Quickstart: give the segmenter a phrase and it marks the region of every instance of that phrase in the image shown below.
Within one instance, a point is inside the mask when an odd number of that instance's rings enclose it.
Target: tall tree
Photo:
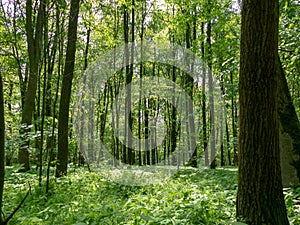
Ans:
[[[4,107],[3,92],[2,75],[0,70],[0,211],[2,212],[2,205],[3,207],[2,201],[4,185],[5,167],[4,169],[5,147],[5,133],[4,114]],[[2,214],[1,212],[0,214],[0,224],[3,224],[3,219]]]
[[[58,130],[58,155],[57,157],[58,161],[56,169],[56,176],[59,177],[67,173],[67,167],[69,151],[68,150],[68,131],[69,109],[71,95],[71,91],[74,69],[76,48],[77,30],[79,9],[80,5],[80,0],[71,0],[70,13],[68,29],[68,38],[65,64],[62,82],[61,93],[60,105],[59,109]]]
[[[195,130],[195,126],[193,114],[194,114],[193,105],[188,101],[186,101],[187,113],[188,121],[187,123],[189,135],[189,147],[193,152],[191,156],[190,163],[192,167],[197,167],[197,152],[196,143]],[[194,7],[192,12],[185,12],[186,15],[187,13],[187,18],[191,17],[192,22],[188,21],[186,23],[186,30],[185,35],[186,47],[187,49],[191,49],[193,44],[196,39],[196,18],[194,9]],[[187,75],[189,76],[185,76],[185,84],[189,98],[193,99],[194,85],[194,80],[191,76]],[[194,73],[194,66],[190,60],[187,64]]]
[[[128,8],[126,4],[123,5],[124,10],[123,15],[123,22],[124,36],[125,50],[124,48],[125,54],[125,81],[125,85],[129,84],[131,82],[131,76],[129,62],[129,50],[128,46],[129,40],[129,15]],[[126,144],[128,143],[129,137],[129,124],[131,97],[131,89],[130,85],[128,85],[126,89],[126,97],[125,118],[125,128],[124,126],[125,132],[124,138],[123,153],[123,162],[127,164],[127,159],[128,157]]]
[[[26,171],[30,169],[29,162],[29,145],[28,134],[30,130],[35,103],[35,97],[37,88],[37,84],[39,69],[41,50],[41,46],[43,35],[42,36],[43,30],[44,18],[45,12],[46,0],[42,0],[39,5],[37,17],[35,25],[33,22],[33,5],[32,0],[26,0],[26,28],[27,44],[29,60],[29,76],[28,83],[25,95],[24,103],[24,107],[22,113],[22,120],[21,137],[23,141],[20,147],[18,157],[19,163],[23,165],[23,169],[22,170]]]
[[[278,0],[244,0],[242,10],[241,38],[240,55],[240,70],[239,93],[240,113],[239,122],[240,126],[239,145],[239,166],[237,202],[237,218],[244,220],[250,225],[259,225],[264,224],[271,225],[284,225],[289,224],[282,190],[279,147],[279,124],[277,110],[277,88],[278,38],[279,4]]]
[[[208,48],[207,46],[208,68],[209,66],[208,74],[209,104],[210,124],[210,149],[211,153],[210,158],[211,156],[210,163],[210,168],[215,170],[216,166],[216,162],[215,158],[216,154],[216,140],[215,119],[215,114],[214,112],[215,108],[214,103],[213,84],[212,63],[212,57],[211,42],[211,38],[212,22],[213,21],[209,20],[207,26],[207,42]],[[209,7],[209,14],[211,13]],[[207,6],[210,7],[210,6],[211,5]]]
[[[202,97],[201,99],[202,105],[201,109],[202,113],[202,130],[203,141],[203,145],[205,161],[205,166],[208,166],[209,164],[209,157],[207,147],[207,128],[206,109],[206,97],[205,93],[206,89],[206,69],[207,68],[203,67],[202,74],[203,74],[202,79],[202,89],[201,87],[202,93]],[[205,57],[205,43],[203,39],[201,42],[201,54],[203,61]],[[201,22],[201,34],[204,35],[204,22]]]
[[[233,153],[234,155],[233,164],[236,165],[238,164],[237,147],[237,133],[236,118],[235,114],[236,108],[235,98],[233,84],[234,86],[233,79],[233,74],[234,73],[230,72],[230,81],[232,86],[231,101],[231,111],[232,123],[233,141]]]

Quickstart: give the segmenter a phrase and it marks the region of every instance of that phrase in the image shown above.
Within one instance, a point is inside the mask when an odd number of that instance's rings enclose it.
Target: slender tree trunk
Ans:
[[[169,113],[168,113],[170,122],[169,131],[169,135],[170,143],[168,147],[168,155],[167,153],[168,160],[169,160],[169,156],[174,152],[175,152],[177,145],[177,135],[178,137],[177,130],[177,122],[176,117],[177,119],[177,113],[175,105],[176,101],[174,94],[172,97],[172,104],[169,106],[167,105]],[[177,70],[175,66],[172,66],[172,70],[173,92],[175,92],[175,90],[176,74]],[[170,109],[171,111],[171,118],[170,115]],[[171,163],[168,161],[169,165]]]
[[[187,125],[189,136],[188,134],[189,140],[189,150],[192,151],[190,162],[191,166],[193,167],[197,167],[197,156],[195,127],[193,114],[194,114],[193,108],[193,104],[192,104],[188,101],[186,101],[187,113],[188,120]],[[191,35],[191,26],[189,22],[187,22],[186,25],[186,37],[185,35],[186,43],[186,47],[187,49],[191,49],[191,45],[193,40],[194,40],[196,31],[195,30],[193,31],[193,35]],[[194,79],[189,74],[185,74],[185,84],[187,88],[187,92],[190,99],[193,99]],[[187,63],[193,73],[194,67],[194,65],[190,63],[192,62],[187,62]],[[191,16],[189,12],[187,16]],[[195,27],[194,25],[194,29],[197,29]]]
[[[202,74],[202,85],[201,89],[202,93],[201,97],[202,105],[201,112],[202,110],[202,120],[203,138],[203,145],[205,161],[205,166],[208,166],[209,164],[209,158],[207,146],[207,128],[206,109],[206,69],[207,68],[203,67]],[[205,56],[205,46],[204,39],[201,43],[201,50],[202,60],[204,60]],[[203,35],[205,34],[204,29],[204,22],[202,22],[201,25],[201,34]]]
[[[46,101],[46,97],[47,77],[47,58],[49,50],[48,37],[48,27],[47,22],[48,24],[48,19],[47,16],[45,20],[46,22],[44,36],[44,58],[43,85],[42,97],[41,122],[40,128],[41,132],[40,140],[39,153],[39,186],[42,186],[42,177],[43,165],[43,161],[44,133],[45,113]]]
[[[231,157],[230,146],[229,142],[230,144],[229,130],[228,125],[227,116],[225,113],[225,122],[226,136],[227,148],[227,152],[228,164],[229,166],[233,165],[231,163]]]
[[[39,66],[41,46],[43,35],[42,37],[44,19],[46,0],[41,0],[38,11],[37,20],[35,26],[35,30],[34,32],[32,19],[33,15],[33,5],[32,0],[26,0],[26,30],[28,50],[29,60],[29,77],[27,89],[25,95],[24,103],[24,107],[22,113],[22,126],[20,131],[21,139],[23,140],[19,150],[18,159],[19,163],[23,165],[22,171],[27,171],[30,169],[29,160],[29,147],[30,143],[29,138],[30,126],[32,122],[32,117],[34,109],[35,103],[35,99],[37,87],[37,82],[39,70]]]
[[[100,124],[99,131],[99,136],[101,143],[104,143],[105,128],[106,126],[108,109],[109,105],[109,92],[111,84],[110,83],[106,83],[104,87],[103,95],[103,99],[102,102],[98,103],[100,104],[101,112],[99,124]],[[102,149],[97,149],[99,150],[98,159],[97,159],[99,163],[103,158],[103,149],[101,148]]]
[[[128,148],[125,146],[128,144],[129,132],[129,125],[131,105],[131,89],[129,83],[131,83],[131,78],[129,62],[129,51],[128,47],[129,39],[129,20],[128,9],[126,5],[124,5],[124,13],[123,17],[124,27],[124,32],[125,52],[125,86],[128,85],[126,91],[126,96],[125,105],[126,103],[125,110],[125,128],[124,126],[125,132],[124,136],[123,155],[123,163],[127,163],[128,161],[128,156],[127,152]]]
[[[58,41],[60,25],[60,11],[59,6],[56,5],[55,17],[56,21],[55,26],[55,31],[53,43],[51,47],[51,49],[52,50],[48,49],[48,63],[47,76],[46,97],[45,114],[49,119],[51,116],[54,122],[55,119],[52,113],[53,102],[53,98],[52,96],[53,94],[51,89],[52,89],[54,66],[56,62],[56,56],[58,45]],[[51,134],[47,136],[46,151],[46,159],[47,161],[49,155],[48,154],[54,147],[54,138]],[[48,129],[51,129],[50,125]],[[50,48],[50,46],[47,47]]]
[[[230,73],[230,79],[232,88],[231,99],[231,111],[232,123],[233,141],[233,152],[234,156],[233,161],[233,165],[238,165],[238,161],[237,146],[237,134],[236,119],[237,117],[235,115],[236,107],[235,98],[234,100],[233,79],[233,75],[231,71]]]
[[[150,147],[149,136],[150,132],[149,125],[149,98],[147,98],[144,100],[144,104],[145,110],[144,109],[145,127],[145,148],[146,160],[146,164],[149,165],[150,165]]]
[[[141,61],[139,71],[139,76],[140,80],[139,85],[140,90],[139,95],[140,100],[139,103],[138,125],[138,136],[139,140],[143,139],[142,138],[142,124],[141,126],[143,114],[142,105],[143,105],[142,102],[141,97],[142,99],[142,92],[143,84],[142,80],[144,71],[143,61],[142,63]],[[142,3],[142,12],[141,29],[140,34],[141,46],[141,50],[140,55],[141,53],[141,57],[143,60],[143,48],[144,30],[144,24],[146,15],[145,10],[146,5],[146,1],[144,0]],[[141,141],[139,141],[138,157],[139,165],[140,166],[142,166],[142,154],[141,147],[142,149],[141,142]]]
[[[166,106],[168,110],[169,123],[168,136],[168,142],[166,142],[167,146],[167,154],[166,154],[168,158],[168,165],[170,165],[170,155],[174,152],[175,152],[177,145],[177,135],[178,137],[177,130],[177,122],[176,124],[177,113],[175,105],[176,101],[175,96],[172,96],[172,103],[170,106],[169,104]],[[172,66],[171,69],[171,77],[173,84],[173,92],[175,92],[175,88],[176,80],[177,70],[176,66]],[[175,18],[175,6],[173,3],[172,12],[172,17]],[[174,45],[175,43],[175,36],[174,33],[171,37],[171,41]],[[175,57],[175,55],[172,56]],[[170,71],[169,69],[168,72]],[[171,117],[170,115],[171,112]]]
[[[0,213],[0,224],[2,224],[4,219],[3,218],[2,209],[3,203],[2,205],[3,195],[4,186],[5,168],[4,164],[5,158],[5,131],[4,112],[4,108],[3,89],[2,74],[0,70]]]
[[[279,128],[277,100],[277,92],[278,76],[277,72],[278,54],[278,36],[279,4],[278,0],[244,0],[242,10],[240,70],[239,93],[240,114],[239,119],[239,166],[237,202],[237,215],[238,219],[245,220],[248,225],[285,225],[289,224],[282,189],[280,162],[279,141]]]
[[[84,155],[84,139],[83,141],[84,135],[84,129],[81,129],[81,131],[79,135],[80,137],[79,144],[78,163],[79,166],[84,165],[84,160],[85,162]],[[83,74],[86,70],[88,66],[88,62],[89,46],[91,29],[90,28],[88,24],[87,31],[87,39],[85,47],[84,57]],[[81,125],[80,125],[82,128],[85,127],[86,117],[84,110],[85,110],[84,102],[81,104],[83,104],[81,110],[81,117],[80,121]],[[84,93],[82,93],[82,97],[84,100]],[[83,80],[84,84],[86,83],[86,79]],[[85,76],[84,78],[86,78]]]
[[[57,157],[58,161],[56,169],[56,177],[64,176],[67,172],[67,167],[69,150],[68,141],[68,132],[69,108],[71,95],[71,91],[74,69],[76,48],[77,30],[78,17],[80,5],[80,0],[71,0],[70,15],[69,19],[68,36],[68,41],[67,46],[65,66],[63,76],[61,92],[60,105],[59,109],[58,130],[58,155]]]
[[[127,88],[127,99],[126,104],[127,102],[128,116],[128,128],[127,132],[128,156],[128,164],[132,165],[135,161],[135,156],[134,152],[132,148],[132,137],[133,136],[129,135],[132,131],[132,117],[130,109],[131,107],[131,88]],[[131,42],[134,43],[135,39],[135,2],[136,1],[132,0],[131,5]],[[126,85],[130,84],[132,80],[133,74],[134,64],[133,66],[134,58],[134,44],[132,44],[130,49],[131,53],[131,57],[130,62],[131,62],[128,75],[126,75]]]
[[[221,119],[220,136],[221,145],[220,154],[221,154],[220,159],[220,166],[225,166],[224,150],[224,146],[223,137],[224,136],[223,131],[223,124],[224,126],[223,120],[226,120],[226,113],[223,114],[225,115],[221,115]],[[220,85],[221,87],[222,95],[225,96],[224,81],[223,75],[221,78],[221,85]],[[223,103],[225,105],[226,105],[225,100],[224,98]],[[224,111],[226,112],[226,108]]]
[[[56,139],[55,136],[56,121],[55,123],[56,115],[56,106],[58,101],[59,87],[63,65],[63,60],[64,44],[63,46],[64,41],[64,37],[62,33],[63,32],[59,32],[61,36],[60,40],[58,43],[59,54],[58,59],[58,65],[57,72],[58,76],[57,78],[55,95],[52,107],[52,120],[51,141],[50,149],[47,151],[49,156],[48,157],[47,171],[46,186],[46,193],[47,195],[49,191],[50,173],[50,169],[52,161],[55,159],[54,148]]]
[[[209,66],[208,75],[209,95],[209,102],[210,122],[210,153],[211,151],[210,158],[211,156],[210,163],[210,168],[213,169],[216,167],[216,159],[215,161],[216,151],[215,147],[216,139],[215,123],[215,119],[214,108],[215,110],[214,101],[213,78],[212,71],[212,60],[211,41],[211,34],[212,24],[211,20],[209,20],[207,26],[207,37],[208,51],[207,55],[208,59],[208,68]],[[210,14],[210,9],[209,12]]]

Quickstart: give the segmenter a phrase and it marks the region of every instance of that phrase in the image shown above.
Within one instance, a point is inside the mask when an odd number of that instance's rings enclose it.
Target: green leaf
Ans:
[[[154,221],[154,219],[150,216],[142,214],[141,215],[140,217],[144,220],[149,221]]]

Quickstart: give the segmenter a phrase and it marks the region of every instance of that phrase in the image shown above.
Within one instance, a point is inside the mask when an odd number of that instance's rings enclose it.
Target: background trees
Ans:
[[[72,116],[73,105],[77,100],[74,91],[80,87],[80,80],[88,66],[98,58],[121,44],[133,41],[166,41],[180,45],[198,55],[209,67],[219,83],[227,113],[223,116],[224,125],[222,130],[213,126],[214,115],[212,110],[220,105],[208,94],[211,87],[212,75],[207,69],[203,70],[202,82],[190,80],[179,68],[158,63],[144,62],[138,65],[130,65],[116,72],[103,86],[95,104],[96,119],[82,125],[91,127],[89,135],[91,141],[96,135],[111,152],[117,165],[117,160],[135,165],[153,165],[168,158],[179,146],[180,131],[179,112],[171,104],[179,99],[168,100],[158,97],[145,98],[133,105],[128,121],[128,126],[123,128],[125,117],[110,112],[118,96],[128,83],[142,77],[161,77],[171,80],[184,89],[194,101],[195,111],[199,117],[195,119],[201,129],[195,130],[198,141],[187,139],[186,144],[192,148],[196,146],[193,160],[187,164],[194,166],[199,165],[199,158],[204,157],[207,166],[216,152],[216,157],[212,167],[238,165],[238,132],[241,128],[238,119],[238,83],[239,65],[240,19],[240,4],[228,0],[222,1],[175,1],[171,0],[159,1],[128,1],[110,0],[101,2],[93,0],[82,1],[78,15],[77,36],[69,30],[75,29],[75,22],[71,22],[72,29],[68,27],[68,18],[75,21],[76,17],[70,16],[71,1],[16,0],[4,1],[0,2],[0,62],[2,69],[6,134],[5,163],[9,166],[19,163],[24,165],[23,170],[40,168],[40,184],[44,181],[43,168],[47,168],[49,190],[53,176],[52,166],[57,164],[57,175],[66,173],[67,165],[83,166],[83,158],[79,151],[86,146],[92,150],[93,142],[74,138],[80,134],[74,133],[74,122]],[[299,2],[292,0],[280,0],[279,5],[281,12],[279,20],[279,55],[287,82],[282,82],[284,94],[279,96],[282,108],[278,108],[283,136],[289,135],[288,143],[291,143],[292,156],[283,167],[293,171],[293,182],[299,182],[295,168],[299,163],[297,126],[292,128],[286,125],[286,117],[296,125],[300,111],[299,88]],[[139,138],[152,137],[136,150],[124,146],[114,133],[114,128],[117,132],[121,127],[128,131],[131,127],[134,136]],[[163,145],[155,147],[155,143],[162,135],[156,127],[162,120],[165,125],[166,133]],[[208,145],[212,146],[221,139],[221,145],[204,154],[204,150]],[[193,134],[193,120],[187,123],[189,130]],[[86,107],[82,107],[81,116],[86,117]],[[103,152],[99,152],[98,158],[103,160]],[[129,63],[133,60],[129,54],[126,59]],[[126,139],[128,146],[134,139]],[[143,148],[152,149],[144,153]],[[67,49],[72,44],[72,51]],[[290,180],[284,184],[289,186]]]
[[[237,152],[237,113],[238,103],[237,99],[239,28],[239,5],[228,1],[219,2],[211,0],[210,6],[203,2],[192,3],[187,1],[178,3],[167,1],[162,3],[141,1],[135,2],[132,8],[132,2],[122,3],[118,1],[114,1],[98,4],[93,1],[87,1],[81,4],[82,12],[79,16],[77,48],[73,85],[75,90],[79,79],[83,72],[84,61],[93,62],[100,51],[104,53],[115,46],[126,41],[126,33],[133,40],[168,40],[185,46],[201,57],[205,61],[211,61],[211,66],[215,75],[221,82],[227,113],[225,118],[226,128],[224,135],[222,159],[224,165],[237,164],[236,160]],[[7,165],[17,158],[16,143],[20,144],[21,148],[19,158],[26,159],[27,165],[30,158],[33,163],[39,157],[41,128],[41,120],[45,114],[45,129],[42,142],[46,142],[43,146],[42,153],[49,152],[42,157],[43,163],[49,157],[53,160],[57,150],[57,117],[59,109],[59,95],[57,91],[61,84],[60,76],[64,71],[67,38],[65,18],[69,15],[68,9],[69,5],[63,1],[59,1],[48,4],[37,4],[41,7],[31,8],[30,0],[27,4],[19,4],[16,0],[10,3],[2,1],[0,6],[3,13],[1,20],[1,55],[0,59],[4,68],[3,76],[7,109],[8,126]],[[289,26],[291,20],[297,20],[297,3],[293,1],[280,1],[280,9],[284,12],[280,18],[280,55],[282,59],[283,69],[287,69],[287,79],[290,86],[292,99],[295,104],[296,114],[299,110],[295,88],[297,77],[290,74],[297,74],[297,39],[289,34],[297,29],[297,23]],[[200,156],[211,130],[210,122],[213,117],[209,113],[209,98],[202,93],[209,88],[202,89],[194,82],[193,91],[193,97],[196,107],[204,113],[201,118],[204,128],[199,131],[199,136],[202,143],[196,144]],[[127,70],[123,70],[116,74],[115,79],[111,80],[107,86],[105,95],[100,96],[104,109],[112,103],[118,93],[118,89],[125,85],[123,75]],[[140,73],[145,76],[169,73],[169,78],[175,80],[179,84],[183,84],[180,73],[173,68],[167,69],[160,65],[152,65],[148,63],[140,66]],[[29,103],[34,100],[33,125],[29,133],[17,137],[16,132],[21,126],[24,115],[30,121],[32,116],[25,112]],[[141,113],[133,114],[138,118],[144,118],[136,124],[132,118],[133,130],[139,127],[141,138],[148,128],[141,124],[147,116],[142,108],[149,110],[150,105],[143,104],[137,110]],[[104,140],[112,135],[108,126],[111,117],[104,117],[101,113],[102,135]],[[74,137],[69,131],[70,141],[70,159],[78,161],[79,156]],[[174,151],[178,135],[169,135],[174,140],[165,142],[165,152]],[[115,153],[121,152],[121,146],[117,139],[109,139],[110,147],[114,149]],[[36,72],[30,72],[37,70],[37,89],[35,93],[26,88],[35,83],[30,81]],[[42,88],[46,82],[46,98],[45,113],[42,108],[43,93]],[[85,57],[86,40],[89,29],[89,55]],[[171,122],[169,131],[176,134],[175,124]],[[174,121],[175,115],[171,108],[170,113],[170,122]],[[20,157],[27,152],[32,152],[32,157]],[[28,52],[32,45],[36,46],[34,54]],[[35,97],[28,97],[27,104],[24,96],[29,94]],[[27,148],[23,152],[24,140],[26,140]],[[47,11],[45,18],[38,13]],[[127,6],[126,20],[124,20],[124,10]],[[117,127],[119,122],[117,118],[113,122]],[[221,159],[217,153],[217,165]],[[33,63],[38,69],[30,68]],[[199,95],[203,100],[200,105]],[[46,81],[42,80],[46,73]],[[38,42],[37,46],[32,41]],[[32,58],[37,56],[39,60]],[[27,39],[30,43],[23,41]],[[133,79],[138,75],[133,75]],[[51,154],[49,149],[53,149]]]
[[[204,2],[174,2],[170,1],[160,2],[129,2],[109,1],[99,4],[91,0],[81,4],[82,11],[79,15],[77,49],[74,76],[73,90],[77,88],[77,83],[84,70],[86,62],[93,62],[99,52],[106,52],[121,43],[136,40],[167,40],[187,47],[209,64],[215,75],[221,82],[223,95],[227,112],[225,118],[225,130],[222,134],[216,133],[216,141],[223,135],[222,153],[217,153],[216,164],[229,165],[237,165],[237,153],[238,109],[237,93],[239,46],[239,5],[228,1],[219,2],[213,1],[208,4]],[[59,1],[51,3],[40,4],[34,9],[30,1],[25,4],[19,4],[16,0],[10,3],[2,1],[0,6],[3,13],[1,20],[1,38],[2,42],[0,59],[4,68],[3,76],[7,109],[8,143],[6,148],[7,158],[6,163],[10,164],[15,161],[17,155],[16,144],[20,146],[19,162],[27,164],[41,158],[43,163],[49,159],[54,160],[57,150],[57,123],[59,108],[68,104],[60,104],[60,96],[57,92],[61,84],[61,74],[64,73],[67,39],[66,18],[69,14],[67,2]],[[297,29],[297,25],[289,26],[291,20],[297,20],[297,3],[293,1],[280,1],[280,9],[284,12],[280,18],[280,55],[282,59],[283,69],[287,71],[287,79],[291,91],[291,95],[297,114],[299,110],[295,88],[297,77],[289,74],[295,74],[298,68],[297,59],[297,39],[288,34]],[[138,129],[137,136],[151,135],[148,125],[142,122],[150,119],[148,113],[151,107],[166,107],[169,134],[162,149],[157,149],[144,158],[146,163],[149,156],[159,156],[158,152],[167,155],[174,151],[178,138],[176,120],[176,113],[171,107],[164,104],[158,104],[161,99],[154,104],[141,102],[136,113],[131,115],[133,130]],[[122,146],[118,139],[112,136],[112,129],[108,124],[112,123],[117,127],[120,122],[118,117],[107,116],[110,110],[108,106],[112,104],[118,94],[118,90],[126,85],[124,78],[125,69],[121,71],[107,84],[104,95],[101,95],[99,101],[103,103],[100,108],[103,113],[99,117],[102,138],[114,152],[115,156],[119,159]],[[209,85],[200,87],[196,82],[192,86],[186,85],[187,92],[191,92],[197,110],[201,110],[202,129],[198,133],[201,142],[196,145],[200,157],[208,137],[214,130],[210,123],[213,119],[213,115],[210,111],[213,107],[213,100],[203,93],[209,90]],[[162,74],[179,84],[185,86],[184,76],[175,68],[166,68],[162,65],[147,63],[139,65],[140,76],[157,76]],[[77,163],[79,159],[79,153],[72,129],[71,123],[68,131],[64,128],[70,139],[70,159]],[[137,153],[134,160],[137,164],[142,163],[143,155]],[[27,123],[33,118],[33,125],[23,126],[25,115]],[[25,112],[33,102],[34,106],[32,114]],[[17,137],[16,132],[19,128],[24,133]],[[133,68],[128,68],[127,75],[132,74]],[[28,53],[33,44],[35,53]],[[209,81],[208,71],[203,71],[207,74],[205,82]],[[139,76],[133,73],[132,77],[133,81]],[[89,55],[85,54],[85,48],[89,48]],[[45,94],[45,111],[42,99]],[[42,128],[41,122],[43,117],[45,121]],[[43,130],[43,140],[41,140],[41,130]],[[34,87],[35,82],[37,86],[35,94]],[[25,132],[24,127],[31,128]],[[45,83],[46,91],[42,92]],[[73,99],[71,97],[70,102],[72,106]],[[31,158],[27,153],[32,152]],[[85,41],[89,36],[89,43]],[[290,45],[293,50],[287,49]],[[36,81],[34,77],[37,72]]]

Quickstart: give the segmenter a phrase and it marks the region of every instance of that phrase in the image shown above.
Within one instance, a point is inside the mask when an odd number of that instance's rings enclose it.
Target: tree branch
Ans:
[[[29,189],[28,191],[22,200],[12,213],[5,219],[4,220],[2,223],[4,225],[6,225],[9,221],[14,215],[21,207],[27,198],[28,196],[31,192],[31,187],[29,183]]]

